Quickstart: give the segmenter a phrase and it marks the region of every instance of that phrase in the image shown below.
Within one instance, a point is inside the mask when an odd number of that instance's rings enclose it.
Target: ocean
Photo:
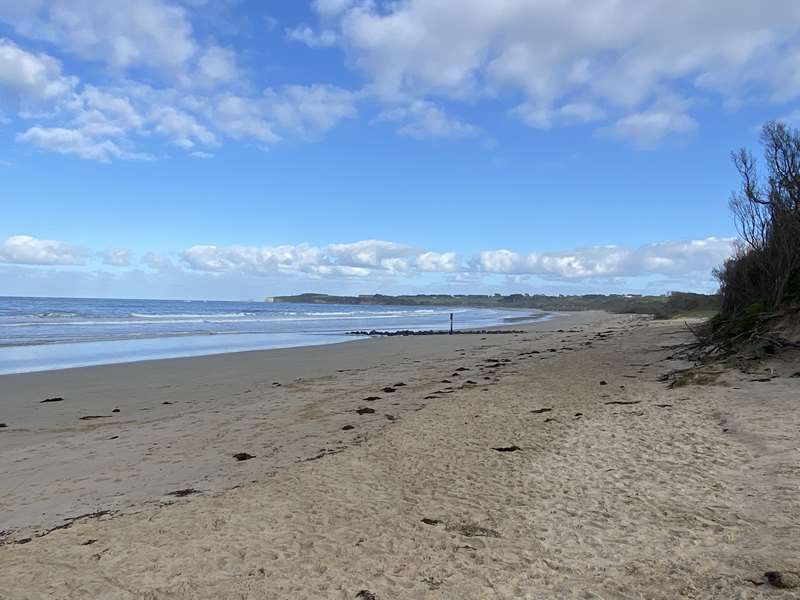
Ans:
[[[460,329],[481,328],[520,320],[520,312],[491,309],[401,306],[331,305],[252,302],[0,297],[0,374],[37,371],[165,358],[194,356],[251,350],[329,344],[355,339],[345,333],[354,330],[399,330],[448,329],[450,312],[454,313],[455,326]],[[530,320],[546,318],[546,313],[530,311]]]

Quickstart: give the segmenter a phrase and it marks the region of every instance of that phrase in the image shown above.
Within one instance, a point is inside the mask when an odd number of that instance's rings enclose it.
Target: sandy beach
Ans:
[[[0,377],[0,531],[0,598],[344,598],[797,598],[793,573],[800,572],[800,460],[797,363],[775,360],[752,373],[730,370],[710,373],[707,384],[669,388],[659,377],[686,364],[669,358],[674,346],[689,339],[682,323],[652,321],[645,317],[588,312],[515,327],[521,334],[370,339],[338,345],[178,359]],[[784,572],[784,589],[764,582],[766,571]]]

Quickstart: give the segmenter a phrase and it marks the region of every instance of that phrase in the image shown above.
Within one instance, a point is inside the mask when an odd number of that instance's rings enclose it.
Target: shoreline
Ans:
[[[27,537],[76,515],[103,510],[130,510],[165,499],[165,493],[196,486],[213,493],[263,475],[265,465],[261,460],[243,462],[233,471],[229,468],[230,456],[238,451],[270,456],[266,466],[271,471],[318,454],[321,448],[351,443],[391,422],[386,418],[358,418],[359,428],[344,439],[340,428],[348,423],[323,418],[327,409],[343,413],[367,406],[359,399],[382,395],[380,389],[403,381],[402,394],[416,393],[413,403],[403,403],[386,413],[396,418],[431,401],[425,399],[442,378],[426,375],[427,370],[438,372],[442,364],[458,361],[465,349],[494,348],[505,343],[496,336],[471,335],[399,336],[355,339],[336,344],[239,352],[0,375],[0,434],[4,443],[0,455],[0,491],[0,504],[10,507],[0,524],[7,538]],[[512,326],[531,334],[609,319],[604,312],[588,312]],[[269,429],[268,444],[259,438]],[[41,403],[48,398],[64,398],[57,402]],[[55,486],[62,494],[44,492]],[[54,469],[53,453],[60,457]],[[498,324],[493,330],[511,329]],[[242,422],[258,423],[257,429]]]
[[[248,352],[338,344],[352,341],[356,339],[351,331],[344,330],[336,332],[299,331],[294,333],[280,332],[267,333],[261,332],[223,333],[217,332],[155,335],[143,337],[28,343],[0,345],[0,377],[28,373],[53,371],[88,367],[126,364],[149,361],[199,357]],[[528,314],[523,317],[506,317],[496,324],[483,326],[467,325],[455,328],[457,333],[467,330],[492,330],[506,328],[510,323],[544,322],[553,319],[558,313],[525,310]],[[507,312],[517,312],[513,308]]]
[[[24,431],[0,430],[0,501],[5,521],[38,518],[38,525],[7,532],[0,550],[0,596],[10,598],[203,598],[313,597],[439,598],[642,597],[665,600],[677,598],[794,598],[795,590],[771,588],[764,578],[765,571],[800,572],[800,504],[796,492],[800,416],[796,409],[796,359],[773,359],[750,374],[714,367],[713,384],[668,388],[659,377],[685,364],[668,357],[689,336],[683,324],[629,316],[581,313],[559,321],[526,326],[528,334],[502,336],[443,336],[370,339],[337,346],[163,361],[153,364],[94,367],[69,375],[28,374],[29,381],[63,385],[64,401],[47,404],[5,396],[34,419]],[[112,393],[122,394],[143,412],[123,409],[119,421],[79,419],[82,410],[109,408]]]

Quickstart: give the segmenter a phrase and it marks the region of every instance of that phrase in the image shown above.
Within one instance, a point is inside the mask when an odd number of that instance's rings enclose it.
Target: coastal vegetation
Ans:
[[[351,296],[340,296],[312,293],[275,297],[274,302],[321,304],[376,305],[430,306],[493,308],[532,309],[548,311],[567,311],[604,310],[611,313],[652,314],[659,318],[672,318],[680,316],[713,316],[720,307],[720,296],[683,292],[672,292],[666,295],[611,294],[563,295],[553,296],[538,294],[449,295],[445,294],[427,295],[408,295],[392,296],[379,294]]]
[[[761,170],[756,160],[748,150],[742,149],[733,154],[733,161],[741,177],[740,189],[731,195],[730,205],[740,237],[735,254],[716,270],[715,274],[720,283],[720,312],[698,333],[700,346],[709,356],[724,355],[740,350],[752,351],[760,355],[773,353],[782,348],[798,346],[800,334],[800,132],[774,120],[764,125],[761,135],[765,164]]]

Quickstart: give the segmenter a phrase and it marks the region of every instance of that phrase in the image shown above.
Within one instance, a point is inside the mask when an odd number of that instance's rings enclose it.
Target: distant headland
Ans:
[[[268,297],[264,301],[273,302],[315,304],[431,306],[464,306],[484,308],[513,308],[561,311],[603,310],[614,313],[652,314],[658,317],[667,318],[685,314],[714,313],[719,309],[719,296],[682,292],[673,292],[667,295],[601,295],[597,294],[548,296],[539,294],[481,295],[474,294],[464,295],[432,294],[401,295],[397,296],[378,294],[350,296],[342,296],[317,293],[305,293],[296,295]]]

